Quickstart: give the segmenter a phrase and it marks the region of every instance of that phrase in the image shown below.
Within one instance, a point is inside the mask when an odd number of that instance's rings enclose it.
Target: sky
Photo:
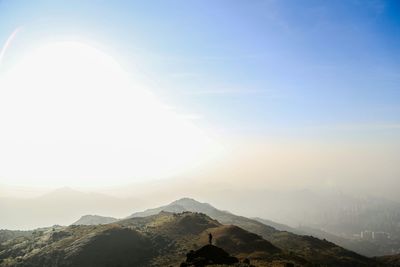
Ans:
[[[0,136],[0,184],[27,186],[80,186],[125,184],[141,180],[173,177],[189,173],[197,179],[210,179],[239,184],[251,181],[258,186],[330,186],[344,188],[361,188],[365,191],[377,190],[382,195],[396,195],[393,188],[400,186],[398,161],[400,144],[400,3],[396,1],[251,1],[13,1],[2,0],[0,4],[0,89],[2,132]]]

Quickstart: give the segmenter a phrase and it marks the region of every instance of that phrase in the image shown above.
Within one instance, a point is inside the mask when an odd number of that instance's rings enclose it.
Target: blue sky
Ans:
[[[26,71],[13,76],[8,88],[0,88],[0,96],[7,95],[10,99],[0,99],[0,110],[13,110],[15,115],[0,114],[3,128],[0,134],[0,184],[11,184],[55,186],[80,186],[100,184],[98,177],[103,176],[104,185],[129,183],[151,170],[160,171],[160,176],[169,176],[187,165],[198,164],[197,156],[205,160],[215,154],[207,150],[214,140],[226,150],[222,156],[215,152],[217,161],[191,176],[242,186],[251,184],[258,188],[281,185],[305,187],[322,186],[347,188],[397,197],[399,184],[400,118],[400,1],[378,0],[298,1],[225,1],[221,0],[197,1],[176,0],[162,1],[36,1],[0,0],[0,48],[14,35],[0,62],[0,78],[14,66]],[[67,63],[70,55],[82,67],[91,66],[102,74],[116,70],[106,55],[110,55],[141,85],[150,90],[170,109],[163,115],[164,109],[156,105],[143,108],[152,124],[142,120],[141,112],[130,104],[131,99],[139,106],[144,105],[133,90],[120,96],[124,88],[101,88],[110,94],[111,111],[101,105],[109,100],[102,94],[97,102],[90,99],[105,82],[122,77],[120,73],[99,78],[94,89],[81,84],[91,84],[87,77],[97,76],[94,71],[81,81],[70,81],[68,73],[83,78],[70,66],[56,66],[69,71],[54,90],[51,83],[44,78],[45,89],[38,86],[26,89],[22,76],[29,76],[31,69],[52,71],[53,58],[49,54]],[[68,51],[50,45],[59,41],[74,42],[95,47],[99,51],[73,44]],[[97,66],[87,59],[80,64],[79,51],[87,51],[86,58],[97,58],[109,63]],[[183,115],[191,123],[180,123],[175,114]],[[48,47],[43,52],[30,55],[35,47]],[[138,135],[133,117],[142,124]],[[176,123],[176,129],[166,129],[167,122]],[[68,55],[60,55],[53,51],[67,51]],[[70,112],[71,103],[80,106]],[[68,84],[72,84],[70,92],[65,92]],[[62,101],[65,95],[70,96],[69,100]],[[27,94],[20,98],[19,91]]]
[[[382,125],[382,130],[398,132],[400,109],[400,5],[398,1],[278,1],[148,1],[95,1],[4,1],[0,1],[0,39],[4,42],[17,26],[23,29],[15,42],[15,46],[31,45],[49,40],[75,38],[96,43],[111,53],[129,69],[134,65],[139,68],[154,85],[153,90],[168,103],[191,114],[200,114],[210,125],[232,133],[253,133],[262,135],[268,132],[282,133],[291,129],[326,127],[363,126],[364,134],[369,124],[374,132]]]

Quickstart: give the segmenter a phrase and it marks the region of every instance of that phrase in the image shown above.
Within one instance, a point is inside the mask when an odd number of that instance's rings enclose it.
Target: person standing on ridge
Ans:
[[[213,237],[211,233],[208,234],[209,240],[209,244],[212,245],[212,239]]]

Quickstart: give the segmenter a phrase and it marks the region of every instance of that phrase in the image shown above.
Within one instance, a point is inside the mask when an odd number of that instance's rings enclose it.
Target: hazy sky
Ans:
[[[123,184],[140,179],[167,177],[183,173],[199,163],[203,164],[199,173],[229,182],[253,181],[262,184],[350,186],[364,185],[367,190],[379,186],[383,192],[398,185],[400,149],[400,5],[398,1],[221,1],[45,1],[3,1],[0,5],[0,99],[2,105],[0,116],[0,184],[78,186]]]

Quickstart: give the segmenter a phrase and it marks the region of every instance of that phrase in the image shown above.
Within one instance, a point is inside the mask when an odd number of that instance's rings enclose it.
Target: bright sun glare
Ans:
[[[212,140],[189,120],[160,102],[156,96],[137,83],[113,58],[99,50],[85,44],[70,42],[60,42],[45,45],[37,48],[0,76],[0,121],[2,128],[0,135],[0,183],[32,185],[64,185],[87,186],[112,185],[131,182],[137,179],[147,179],[167,177],[187,169],[215,154],[215,145]]]

